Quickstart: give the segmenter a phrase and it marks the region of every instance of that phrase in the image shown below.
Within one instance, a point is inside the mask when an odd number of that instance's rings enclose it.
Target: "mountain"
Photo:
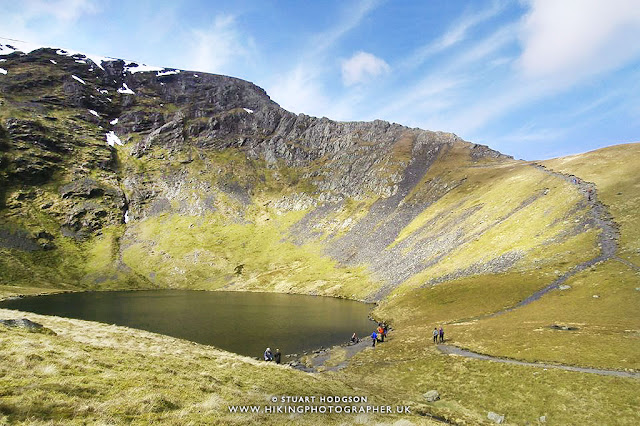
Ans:
[[[598,227],[585,197],[562,176],[460,139],[454,134],[413,129],[385,122],[340,122],[290,113],[275,104],[261,88],[236,78],[145,65],[45,48],[24,53],[4,44],[0,132],[2,143],[2,224],[0,240],[4,284],[27,284],[35,279],[42,286],[103,288],[122,287],[179,287],[285,291],[380,300],[400,286],[416,287],[481,273],[534,271],[549,281],[578,263],[598,256]]]
[[[377,302],[373,315],[393,324],[389,342],[356,355],[345,369],[314,380],[300,372],[273,368],[209,348],[171,342],[139,332],[43,316],[35,317],[59,334],[59,338],[0,329],[6,344],[0,348],[10,386],[36,373],[41,383],[61,392],[43,402],[37,387],[20,386],[0,402],[0,412],[11,421],[31,421],[35,411],[41,419],[107,422],[156,421],[238,422],[224,404],[264,403],[264,395],[341,394],[375,395],[385,403],[411,406],[412,413],[463,424],[486,424],[489,409],[507,413],[507,421],[517,423],[552,421],[559,424],[637,423],[637,372],[639,364],[640,228],[640,144],[619,145],[579,155],[540,162],[523,162],[447,133],[422,130],[385,122],[340,122],[287,112],[254,84],[231,77],[165,68],[47,48],[27,49],[4,43],[0,48],[0,296],[59,290],[159,288],[223,289],[325,295]],[[501,363],[443,355],[429,340],[434,325],[444,325],[449,344],[499,359]],[[505,359],[596,368],[632,376],[616,377],[503,363]],[[114,403],[100,386],[110,377],[123,396]],[[443,400],[425,402],[424,392],[437,388]],[[49,371],[69,372],[61,383]],[[39,354],[29,352],[43,344],[52,350]],[[210,374],[192,366],[204,363]],[[314,425],[315,416],[299,418]],[[86,362],[70,373],[75,362]]]

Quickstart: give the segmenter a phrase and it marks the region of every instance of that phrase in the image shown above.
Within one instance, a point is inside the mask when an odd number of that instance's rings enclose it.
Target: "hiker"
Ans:
[[[377,337],[377,333],[374,331],[371,335],[372,343],[372,347],[375,347],[376,345]]]
[[[437,327],[435,327],[433,331],[433,342],[437,344],[437,342],[439,334]]]
[[[276,349],[275,356],[274,354],[274,359],[277,365],[281,363],[281,353],[279,349]]]
[[[356,333],[354,332],[350,340],[352,344],[353,343],[354,344],[359,342],[359,338],[358,340]]]
[[[383,335],[385,339],[387,335],[388,327],[387,325],[384,321],[383,323]]]
[[[383,332],[382,323],[379,323],[379,325],[377,329],[378,337],[381,342],[384,342],[384,336]]]
[[[588,199],[588,201],[591,201],[592,199],[592,190],[590,187],[587,191]]]
[[[442,327],[440,327],[439,332],[439,339],[440,343],[443,343],[444,341],[444,331]]]
[[[264,360],[268,362],[273,361],[273,355],[270,348],[267,348],[264,353]]]

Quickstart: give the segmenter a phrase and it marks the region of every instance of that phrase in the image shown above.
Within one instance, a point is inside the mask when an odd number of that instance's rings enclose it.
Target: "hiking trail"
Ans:
[[[535,163],[530,164],[543,172],[562,179],[575,186],[584,197],[588,207],[593,225],[601,230],[598,236],[599,255],[575,266],[557,278],[547,286],[541,289],[514,305],[493,313],[452,321],[453,324],[463,322],[495,317],[536,301],[549,292],[556,289],[571,277],[598,263],[610,260],[616,260],[636,270],[640,270],[638,266],[625,259],[617,257],[619,233],[618,226],[614,221],[607,206],[598,200],[597,189],[594,183],[585,181],[577,176],[562,173],[551,170],[542,165]]]
[[[629,378],[640,378],[640,372],[602,369],[582,367],[578,367],[560,364],[552,364],[521,361],[508,358],[495,357],[474,352],[460,348],[456,346],[450,345],[438,344],[437,349],[444,354],[451,355],[456,355],[468,358],[525,366],[544,368],[560,369],[570,371],[595,374]]]

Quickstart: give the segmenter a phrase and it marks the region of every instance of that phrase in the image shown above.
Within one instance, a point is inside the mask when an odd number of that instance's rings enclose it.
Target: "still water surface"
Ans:
[[[360,336],[370,335],[376,325],[367,318],[372,306],[358,302],[325,297],[266,293],[193,291],[185,290],[149,290],[70,293],[31,297],[0,302],[0,307],[44,314],[115,324],[154,332],[215,346],[232,352],[260,358],[266,347],[279,348],[283,354],[291,354],[347,342],[354,331]]]

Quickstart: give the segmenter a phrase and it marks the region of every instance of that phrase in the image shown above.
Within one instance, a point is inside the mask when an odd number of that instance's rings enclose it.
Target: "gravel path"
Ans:
[[[440,352],[450,355],[456,355],[476,359],[510,364],[543,368],[549,368],[586,373],[629,378],[640,378],[640,372],[635,372],[590,368],[570,366],[566,365],[539,363],[519,361],[512,359],[489,356],[462,349],[456,346],[448,345],[438,345],[437,347]]]
[[[325,372],[332,371],[337,371],[344,368],[348,365],[348,361],[357,353],[367,348],[372,346],[370,338],[364,338],[358,343],[351,345],[343,345],[339,346],[346,352],[344,360],[334,366],[325,366],[324,364],[330,359],[332,350],[337,348],[331,348],[323,351],[311,358],[311,362],[313,371],[317,372],[321,371]]]

